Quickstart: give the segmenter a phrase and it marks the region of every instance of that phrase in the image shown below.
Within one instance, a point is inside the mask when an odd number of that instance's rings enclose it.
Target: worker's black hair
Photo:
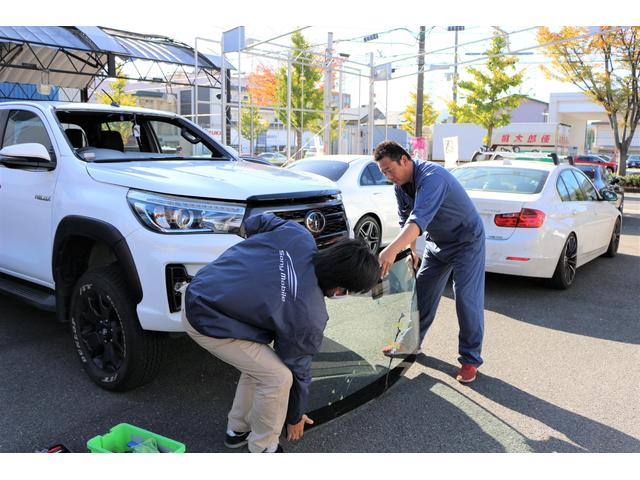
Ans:
[[[321,289],[326,293],[332,288],[341,287],[353,292],[362,293],[369,291],[377,282],[380,277],[380,268],[378,259],[361,240],[343,239],[330,247],[319,251],[314,256],[315,272]]]
[[[376,148],[374,152],[374,159],[377,163],[384,158],[387,157],[396,162],[399,163],[403,154],[408,158],[407,159],[411,160],[410,154],[401,146],[396,142],[391,140],[387,140],[380,143]]]

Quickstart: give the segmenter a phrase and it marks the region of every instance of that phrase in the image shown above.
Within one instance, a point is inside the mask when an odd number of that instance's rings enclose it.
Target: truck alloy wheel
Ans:
[[[139,325],[134,302],[130,300],[122,274],[116,266],[110,266],[86,272],[78,281],[72,295],[71,312],[71,327],[74,343],[80,360],[86,372],[93,381],[103,388],[111,390],[128,390],[148,382],[154,377],[159,369],[164,343],[164,336],[154,332],[144,332]]]

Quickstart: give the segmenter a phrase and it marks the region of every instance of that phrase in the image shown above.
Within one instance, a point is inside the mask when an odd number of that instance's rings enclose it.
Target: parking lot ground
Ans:
[[[445,292],[436,319],[423,344],[424,353],[408,371],[406,377],[379,398],[335,420],[308,431],[301,442],[282,444],[290,452],[640,452],[640,264],[640,194],[627,194],[620,249],[615,259],[600,258],[578,269],[575,285],[568,291],[549,290],[538,280],[489,274],[486,281],[484,363],[475,382],[465,387],[453,379],[457,366],[457,324],[452,291]],[[174,339],[160,375],[150,384],[128,393],[112,393],[99,389],[88,380],[75,357],[67,325],[56,323],[53,314],[41,312],[0,294],[0,401],[4,409],[0,421],[0,452],[29,452],[60,442],[76,452],[86,451],[85,441],[124,421],[184,442],[190,452],[227,452],[221,440],[238,375],[185,337]]]

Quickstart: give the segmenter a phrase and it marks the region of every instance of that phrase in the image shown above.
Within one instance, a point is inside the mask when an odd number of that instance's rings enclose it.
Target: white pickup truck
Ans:
[[[321,248],[348,234],[348,227],[340,194],[334,183],[274,167],[241,160],[197,125],[175,114],[138,108],[87,104],[24,102],[0,103],[0,290],[41,308],[57,312],[59,321],[69,322],[78,356],[90,378],[104,389],[127,390],[149,382],[159,371],[169,332],[181,331],[179,286],[241,238],[239,234],[243,220],[254,213],[267,212],[306,224]]]

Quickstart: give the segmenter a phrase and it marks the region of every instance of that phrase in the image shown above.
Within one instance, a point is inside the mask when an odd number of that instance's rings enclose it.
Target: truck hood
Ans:
[[[105,183],[165,194],[205,198],[243,201],[256,196],[278,196],[283,193],[300,193],[338,190],[336,184],[330,180],[284,169],[243,161],[146,161],[119,163],[87,163],[87,172],[94,180]]]

